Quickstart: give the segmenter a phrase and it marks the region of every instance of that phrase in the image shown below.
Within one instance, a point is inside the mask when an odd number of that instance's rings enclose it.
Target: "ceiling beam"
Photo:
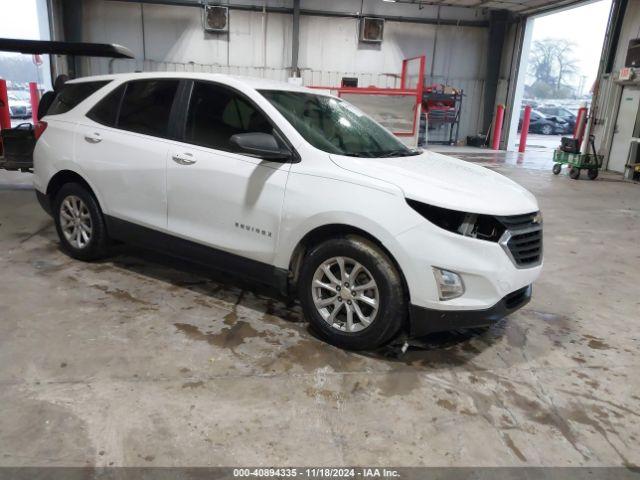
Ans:
[[[300,9],[300,15],[307,16],[315,16],[341,18],[351,18],[358,19],[364,16],[383,19],[387,21],[410,23],[441,25],[447,25],[467,27],[481,27],[488,28],[489,24],[488,20],[468,20],[414,17],[369,14],[363,15],[359,13],[326,11],[320,10]],[[202,8],[202,4],[197,2],[182,0],[108,0],[129,3],[140,3],[173,6],[181,6]],[[262,12],[264,7],[257,5],[249,5],[232,4],[226,5],[231,10]],[[293,15],[293,8],[287,7],[269,7],[267,6],[265,10],[270,13],[288,14]]]

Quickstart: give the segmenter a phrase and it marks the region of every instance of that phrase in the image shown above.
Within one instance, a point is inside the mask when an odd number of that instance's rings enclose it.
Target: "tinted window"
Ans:
[[[221,150],[232,151],[233,149],[229,141],[230,137],[235,134],[251,132],[272,133],[274,129],[267,118],[250,103],[238,94],[229,89],[203,82],[195,82],[192,93],[188,113],[185,134],[185,141],[191,143]]]
[[[126,87],[126,85],[121,85],[97,103],[87,114],[88,117],[97,122],[109,126],[116,126],[116,119],[121,100]]]
[[[161,137],[167,137],[171,107],[179,84],[179,80],[145,80],[126,83],[126,88],[117,123],[117,127],[126,130]]]
[[[75,107],[89,96],[110,82],[108,81],[97,81],[95,82],[91,82],[71,83],[65,84],[63,88],[57,94],[47,111],[47,115],[53,115],[65,113],[69,111]]]

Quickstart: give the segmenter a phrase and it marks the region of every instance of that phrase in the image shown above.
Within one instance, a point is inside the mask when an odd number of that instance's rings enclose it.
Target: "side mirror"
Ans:
[[[230,144],[241,153],[261,158],[267,160],[285,162],[291,159],[292,153],[287,149],[282,147],[275,137],[271,134],[256,132],[237,134],[230,137]]]

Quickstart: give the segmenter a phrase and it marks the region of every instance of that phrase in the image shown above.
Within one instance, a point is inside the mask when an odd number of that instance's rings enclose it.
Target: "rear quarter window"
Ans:
[[[56,115],[65,113],[74,108],[92,94],[110,82],[108,81],[95,81],[91,82],[71,83],[65,85],[57,94],[47,111],[47,115]]]
[[[116,125],[118,113],[124,92],[126,88],[126,84],[123,84],[107,95],[102,99],[87,113],[87,117],[101,124],[112,127]]]

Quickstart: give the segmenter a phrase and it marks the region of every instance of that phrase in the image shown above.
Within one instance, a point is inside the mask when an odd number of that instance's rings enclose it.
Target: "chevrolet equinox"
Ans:
[[[276,287],[284,294],[296,293],[307,319],[326,341],[347,349],[373,349],[403,334],[414,337],[437,331],[489,325],[529,302],[532,284],[542,269],[542,223],[536,198],[518,184],[489,169],[436,153],[410,149],[365,113],[341,99],[306,88],[276,82],[214,74],[162,72],[98,76],[69,81],[58,93],[39,126],[42,132],[34,150],[34,183],[40,204],[53,216],[63,250],[76,259],[91,261],[107,255],[110,239],[140,244],[188,260],[211,265]]]

